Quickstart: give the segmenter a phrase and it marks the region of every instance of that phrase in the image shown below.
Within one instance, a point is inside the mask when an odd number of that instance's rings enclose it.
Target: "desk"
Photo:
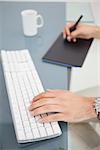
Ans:
[[[26,48],[29,49],[31,55],[34,61],[34,62],[44,86],[45,89],[49,88],[54,88],[67,89],[67,68],[58,66],[50,64],[44,63],[43,63],[41,59],[44,54],[48,49],[59,34],[63,29],[65,22],[65,4],[63,3],[52,3],[20,2],[0,2],[0,49],[22,49]],[[67,125],[64,123],[60,123],[62,130],[63,134],[59,137],[52,139],[39,142],[36,142],[29,146],[22,148],[18,147],[15,136],[10,112],[8,100],[2,71],[1,64],[0,65],[0,148],[4,150],[22,150],[20,149],[29,150],[67,150]],[[29,38],[30,37],[25,37],[23,34],[21,20],[20,12],[25,9],[36,9],[39,13],[43,15],[45,24],[44,23],[44,27],[39,30],[39,34],[37,36]]]
[[[72,71],[71,79],[70,90],[73,91],[80,93],[87,91],[86,94],[87,93],[89,89],[89,91],[97,86],[100,87],[100,40],[98,39],[94,39],[94,40],[91,46],[84,63],[82,67],[83,68],[73,68]],[[98,3],[91,3],[91,8],[93,15],[94,23],[95,25],[99,25],[100,27],[100,2],[96,2]],[[98,11],[98,15],[97,13]]]

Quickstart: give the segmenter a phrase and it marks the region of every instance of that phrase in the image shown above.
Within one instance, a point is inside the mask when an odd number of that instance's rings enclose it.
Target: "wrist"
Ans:
[[[91,97],[87,97],[86,99],[88,100],[86,100],[87,104],[87,109],[86,113],[87,117],[88,120],[92,119],[97,118],[96,112],[94,107],[95,103],[95,98]]]
[[[93,31],[91,35],[92,38],[96,38],[99,39],[100,37],[100,27],[98,26],[93,26],[93,30],[91,31]]]
[[[91,101],[91,105],[93,117],[96,118],[97,118],[96,112],[95,109],[95,99],[96,101],[95,97],[90,97]]]

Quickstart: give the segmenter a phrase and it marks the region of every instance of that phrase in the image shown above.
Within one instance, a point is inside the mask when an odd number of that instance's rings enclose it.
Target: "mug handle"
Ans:
[[[44,25],[44,21],[42,16],[40,15],[41,14],[37,15],[37,20],[40,19],[41,21],[41,23],[39,24],[37,24],[38,29],[39,28],[43,26]]]

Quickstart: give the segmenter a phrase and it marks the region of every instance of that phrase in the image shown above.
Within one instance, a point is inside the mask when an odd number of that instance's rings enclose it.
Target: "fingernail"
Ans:
[[[31,108],[32,110],[31,104],[28,108],[29,111],[31,111]]]
[[[34,102],[33,101],[33,99],[32,99],[30,103]]]
[[[41,119],[38,120],[39,123],[43,123],[43,120]]]
[[[67,39],[70,43],[71,40],[71,37],[69,36],[68,35]]]
[[[28,108],[29,111],[31,111],[30,105]]]
[[[33,112],[30,112],[30,114],[33,118],[34,116]]]
[[[34,101],[34,97],[31,102],[32,104]]]
[[[76,39],[73,39],[73,42],[76,42]]]

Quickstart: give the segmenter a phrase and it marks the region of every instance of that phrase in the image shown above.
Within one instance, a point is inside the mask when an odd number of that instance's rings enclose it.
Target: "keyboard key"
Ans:
[[[42,138],[43,137],[47,136],[46,131],[44,127],[39,127],[39,131]]]
[[[18,133],[17,131],[17,134],[19,142],[22,141],[26,140],[26,138],[24,132],[21,130],[20,129]]]
[[[40,134],[37,128],[32,127],[32,131],[35,139],[38,138],[40,138]]]
[[[53,135],[53,131],[51,127],[51,126],[47,128],[46,127],[46,131],[48,135],[49,136]]]
[[[31,122],[31,127],[33,128],[37,128],[37,126],[36,122]]]
[[[31,132],[27,132],[27,136],[26,134],[27,140],[29,140],[33,139],[33,134]]]
[[[61,131],[59,125],[58,124],[56,125],[52,125],[53,131],[55,134],[58,134],[58,131],[60,134]]]

